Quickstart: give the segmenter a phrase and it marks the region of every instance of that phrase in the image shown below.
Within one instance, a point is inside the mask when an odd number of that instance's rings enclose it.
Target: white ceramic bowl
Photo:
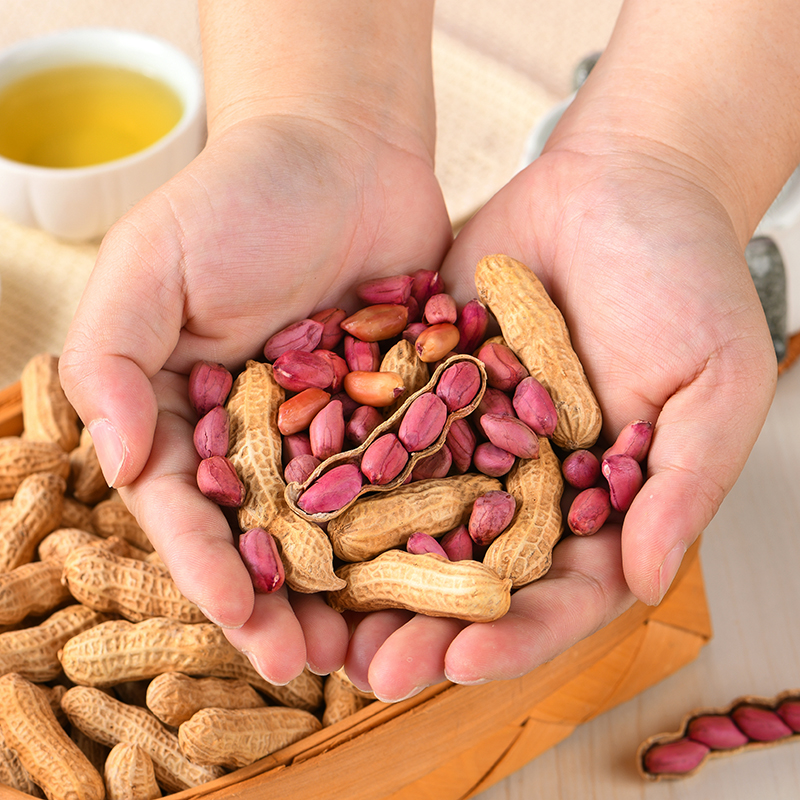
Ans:
[[[85,241],[102,236],[114,222],[138,201],[165,182],[190,162],[202,149],[206,136],[204,92],[200,70],[192,59],[168,42],[134,31],[98,28],[68,30],[20,42],[0,54],[0,88],[33,73],[62,66],[90,63],[106,64],[140,72],[166,83],[180,98],[183,108],[181,119],[167,134],[150,146],[127,157],[86,167],[56,168],[35,166],[0,157],[0,213],[21,224],[40,228],[64,240]]]

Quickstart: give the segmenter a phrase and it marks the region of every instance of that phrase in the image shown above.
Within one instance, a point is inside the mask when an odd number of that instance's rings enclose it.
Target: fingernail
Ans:
[[[492,681],[488,678],[466,679],[460,679],[445,673],[446,679],[456,684],[464,686],[472,686],[483,685]]]
[[[374,695],[379,701],[387,703],[397,703],[410,698],[420,693],[427,686],[423,685],[415,687],[406,695],[399,697],[392,697],[384,696],[373,690]]]
[[[100,419],[92,420],[87,427],[92,439],[97,456],[106,482],[110,487],[114,487],[124,462],[127,453],[127,449],[117,431],[108,419]]]
[[[202,614],[211,622],[223,629],[227,629],[232,630],[236,629],[241,628],[243,623],[238,625],[231,625],[222,623],[211,614],[201,605],[197,604]]]
[[[667,555],[664,559],[659,570],[659,596],[656,605],[662,601],[666,593],[670,587],[679,569],[686,551],[686,546],[683,541],[679,541]]]
[[[266,675],[264,669],[263,671],[256,656],[249,651],[242,650],[241,652],[247,657],[253,667],[264,680],[275,686],[286,686],[290,681],[277,681]]]

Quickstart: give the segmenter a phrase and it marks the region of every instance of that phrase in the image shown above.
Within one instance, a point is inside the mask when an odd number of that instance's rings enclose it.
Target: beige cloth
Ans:
[[[573,70],[583,57],[606,46],[621,0],[530,0],[438,0],[434,36],[434,68],[438,118],[437,171],[451,218],[457,223],[478,208],[511,178],[517,169],[528,131],[542,114],[571,91]],[[60,352],[70,322],[95,259],[97,244],[72,246],[0,218],[0,388],[17,380],[25,362],[38,351]],[[0,0],[0,48],[30,37],[71,27],[108,26],[135,29],[166,38],[198,61],[201,57],[195,0]]]

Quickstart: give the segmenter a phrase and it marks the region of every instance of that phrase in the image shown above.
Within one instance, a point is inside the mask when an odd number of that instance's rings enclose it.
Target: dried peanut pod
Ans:
[[[61,519],[57,527],[60,528],[79,528],[90,532],[94,532],[94,527],[92,521],[92,507],[71,497],[67,496],[64,499]]]
[[[404,609],[430,616],[455,618],[475,622],[489,622],[500,618],[506,613],[510,605],[511,580],[501,578],[491,569],[479,562],[465,560],[453,562],[431,554],[414,555],[401,550],[389,550],[369,561],[345,565],[336,572],[347,582],[346,588],[328,595],[328,602],[336,610],[366,612],[389,608]]]
[[[53,530],[61,519],[66,482],[61,476],[50,473],[34,473],[23,480],[9,505],[0,518],[0,572],[8,571],[32,560],[35,550],[42,539]]]
[[[114,497],[99,503],[92,509],[91,519],[93,531],[98,535],[105,538],[113,536],[118,536],[143,551],[151,553],[154,549],[146,534],[122,500]]]
[[[423,530],[434,536],[439,536],[467,521],[471,507],[477,497],[489,491],[503,488],[498,480],[480,475],[466,474],[448,478],[414,482],[395,489],[390,493],[363,500],[350,507],[345,513],[328,523],[328,533],[336,555],[344,561],[364,561],[394,547],[404,545],[413,532]]]
[[[104,688],[128,681],[150,679],[164,672],[180,672],[194,676],[210,676],[245,680],[277,702],[288,706],[315,710],[322,702],[322,680],[307,670],[284,686],[276,686],[265,680],[253,667],[247,657],[230,644],[219,627],[211,623],[186,624],[162,618],[152,618],[138,623],[132,623],[125,620],[109,620],[70,638],[63,647],[60,657],[65,674],[76,684]]]
[[[111,748],[124,741],[138,744],[151,758],[157,780],[166,790],[175,792],[198,786],[222,775],[222,769],[194,764],[182,752],[175,734],[167,730],[149,710],[123,703],[102,690],[84,686],[77,686],[68,690],[62,699],[62,706],[71,724],[93,739]]]
[[[443,450],[450,427],[458,420],[470,415],[479,405],[485,388],[485,374],[481,362],[469,355],[455,355],[438,365],[429,382],[419,390],[407,398],[396,412],[382,423],[375,427],[363,442],[355,448],[342,452],[322,462],[303,484],[288,484],[285,491],[286,502],[295,514],[314,522],[328,522],[343,513],[367,493],[383,493],[392,491],[406,483],[415,470],[417,463]],[[447,415],[445,407],[445,420],[434,441],[424,449],[411,453],[405,467],[393,480],[383,484],[365,483],[349,501],[344,501],[331,511],[310,512],[302,507],[298,500],[318,479],[329,471],[343,465],[356,465],[373,442],[386,433],[398,433],[408,411],[419,399],[433,397],[437,402],[443,403],[433,394],[442,374],[454,365],[467,360],[475,365],[481,376],[481,386],[471,403]]]
[[[44,789],[51,800],[105,800],[105,790],[102,777],[67,734],[58,721],[45,696],[33,683],[15,672],[0,676],[0,726],[6,745],[16,752],[22,765],[36,783]]]
[[[303,593],[339,588],[340,580],[333,574],[333,556],[329,540],[318,526],[293,514],[284,498],[284,484],[282,480],[281,435],[278,425],[278,414],[285,394],[275,380],[271,365],[249,360],[245,369],[235,380],[227,405],[230,421],[230,458],[246,489],[245,499],[237,514],[240,529],[264,528],[279,540],[287,585]]]
[[[291,510],[284,499],[280,496],[277,514],[265,529],[280,542],[280,553],[285,575],[285,582],[292,590],[303,593],[332,590],[342,587],[341,580],[335,574],[333,568],[333,553],[331,543],[325,532],[316,524],[300,517]]]
[[[366,696],[355,687],[350,680],[346,678],[342,671],[338,670],[329,675],[324,681],[324,696],[325,704],[322,719],[323,727],[328,727],[352,715],[367,705],[374,699],[374,695]]]
[[[69,731],[70,737],[83,753],[99,774],[103,774],[106,760],[110,751],[109,747],[94,740],[89,737],[80,730],[70,725],[67,717],[62,708],[60,708],[60,717],[64,719],[62,723]],[[66,686],[64,693],[66,693]]]
[[[523,264],[505,255],[492,255],[484,258],[477,264],[475,278],[479,298],[486,303],[500,325],[504,339],[525,367],[548,391],[558,412],[558,422],[552,437],[555,443],[565,450],[586,449],[596,442],[602,426],[601,410],[579,359],[572,346],[570,336],[563,317],[534,273]]]
[[[104,765],[104,778],[106,786],[107,800],[155,800],[163,796],[158,784],[152,759],[148,753],[138,744],[125,741],[121,741],[110,749]]]
[[[229,457],[246,489],[245,501],[237,512],[240,527],[245,530],[255,527],[266,527],[279,511],[279,499],[283,494],[281,455],[281,436],[278,426],[278,410],[284,400],[284,391],[275,381],[271,365],[249,360],[245,369],[235,380],[227,402],[230,424],[230,438]]]
[[[86,504],[93,505],[101,501],[109,490],[98,459],[91,436],[86,427],[80,432],[79,445],[69,454],[71,469],[71,492],[75,499]]]
[[[496,571],[502,578],[511,578],[515,588],[526,584],[542,576],[550,567],[552,560],[552,550],[563,532],[563,522],[560,502],[563,491],[563,482],[560,462],[546,437],[540,437],[540,454],[538,459],[519,459],[506,479],[506,491],[513,495],[517,505],[517,514],[509,527],[491,543],[484,557],[484,563]]]
[[[131,558],[145,559],[151,554],[137,548],[126,540],[116,536],[111,536],[104,538],[80,528],[58,528],[46,536],[39,544],[38,551],[39,559],[43,561],[53,561],[61,568],[71,552],[82,546],[89,545],[104,548],[115,554]]]
[[[57,443],[44,441],[32,441],[16,436],[0,437],[0,500],[12,498],[25,478],[36,473],[52,473],[67,479],[70,468],[69,455]]]
[[[48,353],[41,353],[32,357],[23,368],[20,379],[22,398],[22,410],[24,437],[29,440],[55,442],[67,453],[79,445],[79,429],[77,413],[69,402],[61,386],[58,371],[58,357]]]
[[[166,567],[139,559],[126,557],[112,553],[108,549],[89,545],[78,548],[67,557],[63,569],[63,578],[73,597],[81,603],[95,610],[119,615],[134,622],[153,617],[165,617],[186,623],[203,622],[207,619],[197,606],[182,595]]]
[[[38,625],[0,633],[0,675],[15,672],[36,683],[42,683],[56,678],[61,670],[58,654],[65,644],[75,636],[107,620],[106,615],[79,604],[74,604],[55,611]]]
[[[405,339],[401,339],[387,351],[380,364],[380,371],[396,373],[401,376],[405,389],[404,393],[382,411],[387,418],[396,412],[407,396],[415,393],[424,387],[430,379],[429,365],[419,359],[413,344]]]
[[[2,732],[2,728],[0,725],[0,785],[12,788],[36,798],[46,797],[41,789],[35,782],[31,775],[23,765],[16,751],[6,745]]]
[[[146,695],[146,705],[155,716],[165,724],[175,728],[189,719],[199,710],[210,707],[238,709],[247,708],[259,708],[268,705],[263,698],[247,681],[212,677],[196,678],[177,672],[168,672],[157,676],[148,684]]]
[[[30,615],[42,615],[70,599],[69,589],[61,583],[61,567],[55,562],[37,561],[21,565],[6,573],[0,573],[0,625],[11,625],[21,621]]]
[[[232,709],[208,708],[200,710],[189,720],[179,727],[178,737],[182,751],[195,763],[209,765],[219,765],[228,769],[237,769],[248,765],[321,729],[322,725],[315,715],[303,710],[277,707],[267,707],[258,709]]]

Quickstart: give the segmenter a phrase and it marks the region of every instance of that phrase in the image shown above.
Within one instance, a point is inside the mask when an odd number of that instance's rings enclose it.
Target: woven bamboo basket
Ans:
[[[638,602],[614,622],[523,677],[471,687],[441,683],[408,700],[391,705],[375,701],[353,715],[255,763],[200,787],[169,795],[170,800],[261,800],[297,800],[304,797],[324,800],[467,800],[515,771],[568,736],[579,725],[629,699],[691,662],[712,636],[697,543],[688,552],[676,580],[660,606],[650,607]],[[0,436],[17,435],[22,429],[20,386],[16,384],[0,392]],[[2,797],[29,797],[12,789]]]

